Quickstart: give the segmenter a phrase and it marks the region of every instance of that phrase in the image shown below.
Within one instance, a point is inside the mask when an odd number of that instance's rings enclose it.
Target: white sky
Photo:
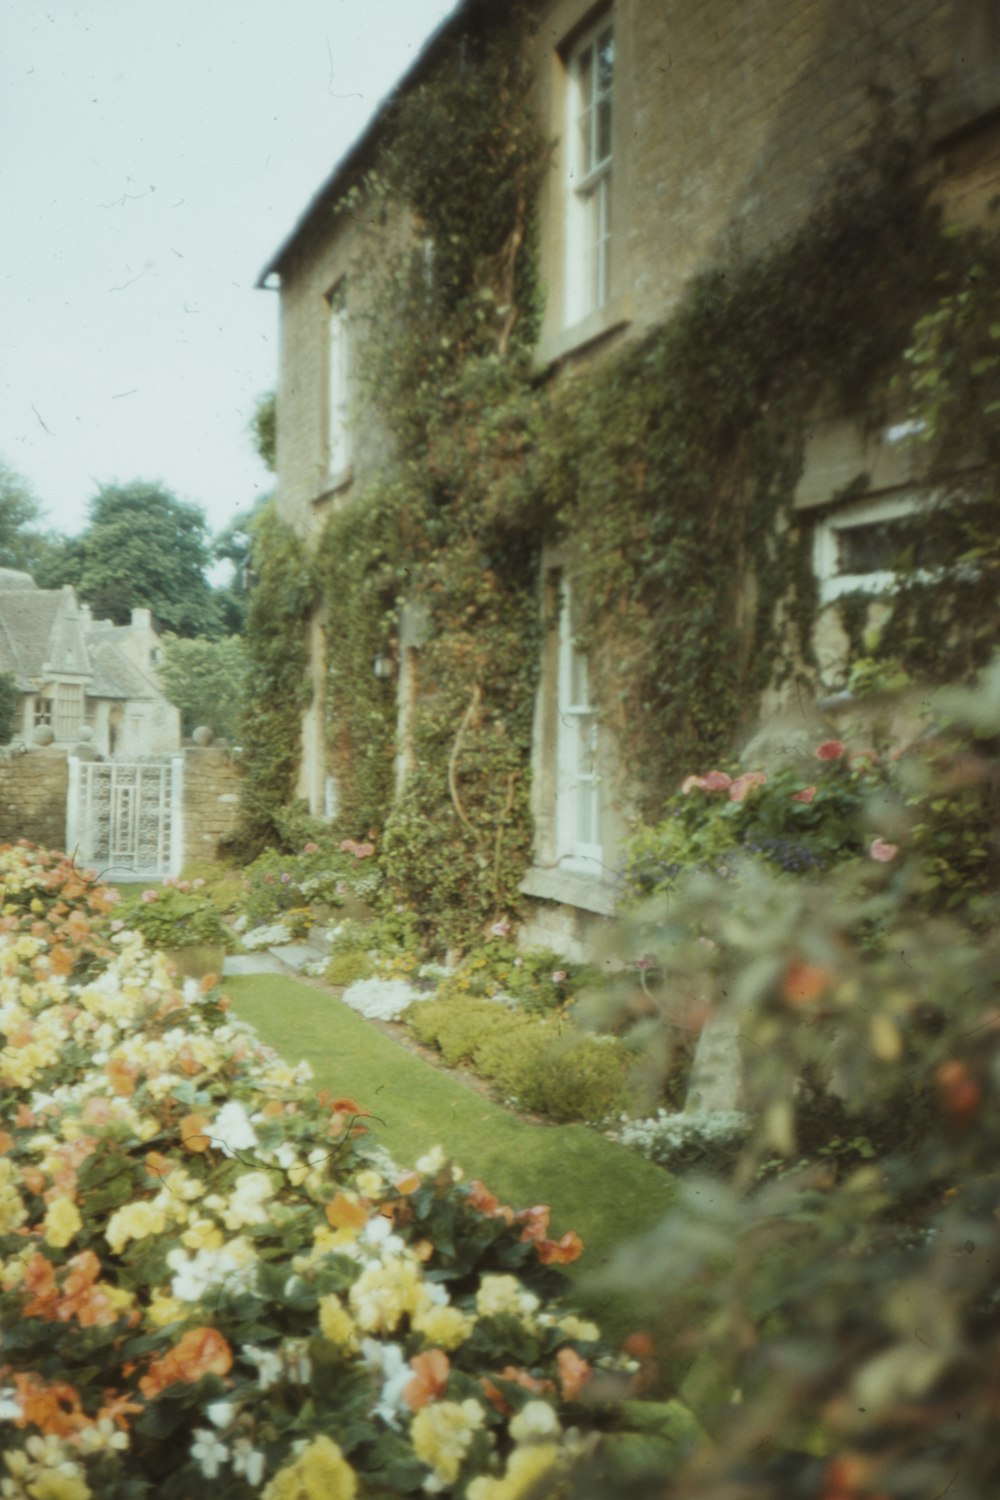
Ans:
[[[54,529],[72,535],[85,524],[87,503],[99,482],[159,479],[180,497],[203,506],[213,531],[272,485],[245,431],[256,397],[276,383],[278,296],[253,289],[258,274],[328,174],[454,0],[97,0],[3,0],[0,4],[0,458],[28,480]]]

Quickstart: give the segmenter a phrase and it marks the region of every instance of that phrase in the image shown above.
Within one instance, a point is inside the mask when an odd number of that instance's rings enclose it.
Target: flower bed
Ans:
[[[153,1494],[172,1500],[263,1494],[267,1500],[428,1493],[506,1500],[594,1460],[613,1485],[645,1464],[662,1474],[697,1435],[682,1408],[623,1400],[636,1366],[603,1345],[598,1330],[561,1306],[563,1264],[583,1248],[573,1232],[551,1238],[546,1208],[514,1212],[433,1152],[404,1172],[366,1144],[363,1108],[351,1099],[313,1093],[305,1070],[289,1068],[228,1015],[226,999],[210,981],[175,988],[164,959],[127,928],[112,932],[110,894],[61,856],[9,845],[0,850],[0,1328],[0,1437],[2,1494],[39,1500],[127,1500]],[[600,1406],[586,1403],[599,1369],[605,1389]]]

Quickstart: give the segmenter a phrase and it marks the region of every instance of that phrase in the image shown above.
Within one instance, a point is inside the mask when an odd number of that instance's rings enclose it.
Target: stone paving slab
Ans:
[[[316,948],[307,943],[285,945],[268,949],[269,953],[289,969],[299,973],[308,964],[315,963],[320,956]]]
[[[223,965],[223,977],[273,973],[288,974],[288,968],[280,958],[267,951],[260,951],[239,955],[226,955]]]

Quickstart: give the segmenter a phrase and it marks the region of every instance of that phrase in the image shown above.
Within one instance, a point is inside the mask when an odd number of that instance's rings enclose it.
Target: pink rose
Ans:
[[[897,846],[878,837],[874,837],[867,852],[870,858],[879,862],[888,862],[895,858],[899,851]]]
[[[845,742],[838,740],[829,740],[819,745],[815,752],[817,758],[824,761],[830,761],[842,758],[846,749]]]
[[[551,979],[554,984],[560,984],[564,982],[567,977],[566,971],[556,970],[551,975]]]
[[[716,770],[712,770],[704,776],[690,775],[683,782],[681,788],[682,793],[687,795],[695,788],[710,792],[727,790],[732,785],[732,780],[726,773]]]
[[[792,794],[791,799],[795,803],[810,804],[816,796],[817,790],[817,786],[813,785]]]
[[[316,853],[318,850],[318,845],[312,841],[304,845],[303,852],[304,854],[309,855]]]
[[[206,884],[206,879],[197,876],[191,883],[191,888],[195,890],[203,888]]]
[[[754,787],[766,784],[767,777],[762,773],[756,771],[744,773],[731,782],[728,789],[729,800],[742,802]]]
[[[153,889],[147,889],[142,892],[141,899],[144,903],[151,903],[157,901],[157,892]]]
[[[506,936],[510,930],[510,922],[506,919],[501,919],[490,926],[490,935],[501,939]]]

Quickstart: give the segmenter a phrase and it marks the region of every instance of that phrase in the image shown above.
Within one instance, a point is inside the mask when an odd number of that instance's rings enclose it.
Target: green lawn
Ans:
[[[307,1058],[319,1085],[350,1096],[373,1112],[372,1132],[401,1165],[408,1165],[438,1142],[465,1171],[515,1207],[546,1203],[552,1207],[552,1233],[575,1227],[588,1248],[574,1270],[581,1274],[600,1268],[616,1245],[650,1228],[664,1212],[670,1197],[669,1178],[658,1168],[581,1125],[534,1125],[489,1101],[403,1047],[330,994],[285,976],[259,975],[226,979],[236,1012],[291,1064]],[[582,1288],[582,1296],[612,1332],[631,1327],[626,1312],[610,1306],[605,1294],[593,1301]]]

